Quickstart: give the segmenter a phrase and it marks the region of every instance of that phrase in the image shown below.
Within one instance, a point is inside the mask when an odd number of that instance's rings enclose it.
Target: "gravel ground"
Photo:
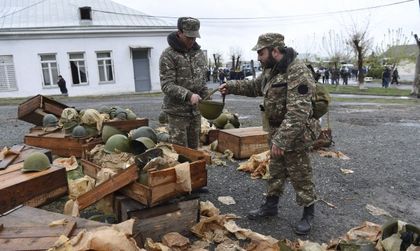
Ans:
[[[351,228],[359,225],[366,220],[382,224],[388,219],[384,216],[373,216],[366,210],[365,205],[370,204],[388,211],[395,218],[420,225],[420,160],[419,156],[420,142],[420,106],[408,107],[404,105],[337,103],[333,103],[331,110],[331,124],[335,145],[331,150],[338,150],[349,156],[351,160],[343,160],[321,157],[316,153],[312,154],[316,188],[318,197],[335,205],[338,208],[332,208],[321,202],[316,203],[316,212],[313,230],[306,238],[318,242],[324,242],[342,235]],[[211,200],[224,213],[234,213],[243,218],[237,221],[240,226],[280,239],[287,238],[292,240],[299,238],[292,232],[292,227],[300,218],[302,211],[295,203],[293,189],[289,183],[280,201],[279,216],[258,221],[251,221],[245,218],[248,211],[259,206],[262,201],[265,190],[265,180],[251,180],[249,174],[236,171],[237,162],[225,167],[208,166],[208,193],[201,194],[201,200]],[[98,108],[105,104],[132,108],[137,115],[149,118],[151,127],[156,126],[162,98],[160,95],[144,96],[131,95],[118,97],[86,98],[57,97],[58,101],[77,108]],[[23,142],[24,136],[33,125],[17,119],[17,105],[0,106],[2,128],[0,132],[1,144],[9,146]],[[240,114],[240,119],[243,127],[257,126],[261,123],[258,108],[261,98],[248,98],[229,95],[226,99],[226,105],[229,110]],[[235,205],[225,205],[217,201],[218,196],[232,196],[236,201]],[[346,175],[340,172],[340,168],[352,169],[355,173]],[[215,95],[213,99],[218,100],[220,96]]]

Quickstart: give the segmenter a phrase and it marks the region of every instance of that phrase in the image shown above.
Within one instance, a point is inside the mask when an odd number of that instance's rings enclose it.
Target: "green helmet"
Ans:
[[[125,109],[121,108],[117,108],[115,112],[115,117],[113,118],[116,118],[120,120],[127,120],[128,116],[128,112]]]
[[[156,134],[154,130],[150,127],[146,126],[143,126],[133,130],[129,133],[129,137],[133,140],[137,139],[141,137],[146,137],[150,139],[155,143],[157,143],[158,142]]]
[[[236,114],[232,114],[232,116],[230,120],[229,121],[230,123],[234,125],[235,128],[239,128],[240,126],[240,124],[238,116]]]
[[[95,125],[91,126],[87,125],[82,126],[85,128],[87,133],[87,137],[96,137],[98,135],[98,131]]]
[[[234,129],[235,128],[233,124],[229,122],[224,126],[224,129]]]
[[[167,114],[165,112],[161,111],[159,115],[159,119],[158,117],[159,123],[163,124],[167,124],[168,122]]]
[[[77,138],[83,138],[87,136],[88,136],[87,129],[86,131],[85,127],[79,125],[75,127],[74,127],[72,131],[72,137]]]
[[[127,137],[123,135],[119,134],[118,134],[111,136],[107,141],[104,147],[105,152],[109,153],[118,152],[130,152],[130,143]]]
[[[155,147],[155,143],[149,138],[145,137],[140,137],[134,140],[131,140],[131,148],[133,153],[137,155],[138,154],[144,153],[147,150]]]
[[[223,111],[224,103],[219,102],[210,100],[201,100],[198,105],[200,111],[202,116],[207,119],[210,120],[216,119],[222,112]]]
[[[109,114],[111,110],[111,108],[107,106],[101,106],[99,110],[100,113],[103,114]]]
[[[63,127],[65,134],[71,134],[73,130],[78,124],[76,121],[68,121],[70,122],[65,122],[63,123]]]
[[[56,116],[52,114],[46,114],[43,118],[43,127],[52,127],[57,126],[58,120]]]
[[[228,117],[226,113],[223,113],[219,116],[214,120],[213,119],[213,123],[216,127],[217,128],[221,129],[222,128],[228,123]]]
[[[170,135],[168,133],[162,132],[157,134],[157,138],[158,142],[169,142],[170,140]]]
[[[127,120],[133,120],[137,119],[137,115],[132,111],[130,109],[126,109],[127,115]]]
[[[38,152],[33,152],[24,160],[24,164],[22,170],[22,172],[41,171],[48,169],[51,166],[49,158],[44,153]]]
[[[104,125],[102,129],[102,140],[105,144],[109,138],[114,135],[119,134],[123,135],[124,133],[118,129],[112,126],[108,125]]]

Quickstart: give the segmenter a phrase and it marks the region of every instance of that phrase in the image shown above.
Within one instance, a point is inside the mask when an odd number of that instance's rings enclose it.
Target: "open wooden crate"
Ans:
[[[41,95],[37,95],[25,101],[18,106],[18,119],[31,123],[38,126],[42,126],[43,119],[44,115],[49,114],[53,114],[59,118],[61,115],[63,110],[69,106],[61,103],[54,100]]]
[[[151,207],[180,195],[184,193],[176,190],[176,180],[177,182],[175,167],[167,168],[166,169],[149,172],[148,179],[148,186],[136,182],[132,183],[119,191],[125,195],[149,207]],[[206,162],[209,158],[208,154],[201,151],[190,149],[182,146],[172,145],[178,154],[182,154],[193,161],[190,165],[191,185],[193,190],[201,188],[207,185],[207,175]]]

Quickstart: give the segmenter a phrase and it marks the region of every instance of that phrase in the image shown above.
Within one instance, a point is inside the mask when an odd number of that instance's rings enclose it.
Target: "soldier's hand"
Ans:
[[[201,97],[197,94],[193,94],[190,99],[190,103],[193,105],[199,104],[198,103],[201,99]]]
[[[284,155],[284,150],[278,147],[274,144],[273,144],[271,148],[271,157],[274,158],[278,158]]]
[[[219,86],[219,90],[222,95],[227,95],[228,93],[227,87],[226,83],[223,83],[223,84]]]

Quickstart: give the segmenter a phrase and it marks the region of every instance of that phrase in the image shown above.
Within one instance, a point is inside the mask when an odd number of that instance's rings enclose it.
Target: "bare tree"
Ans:
[[[361,28],[354,24],[352,29],[350,29],[349,36],[347,42],[353,49],[357,60],[357,64],[359,71],[358,77],[359,89],[365,89],[364,82],[364,74],[363,67],[364,61],[368,54],[372,46],[372,38],[369,37],[368,32],[369,22],[365,27]]]
[[[232,71],[236,71],[240,69],[241,63],[240,59],[243,53],[241,48],[237,47],[230,47],[230,51],[229,54],[232,60]]]
[[[414,95],[418,97],[416,98],[420,98],[420,91],[419,93],[420,87],[420,40],[417,35],[418,34],[414,34],[414,38],[415,38],[418,49],[419,49],[418,52],[416,63],[415,71],[415,75],[413,85],[413,90],[412,95]]]
[[[327,56],[329,61],[334,64],[334,67],[338,69],[340,62],[349,60],[350,58],[350,52],[347,42],[346,44],[346,40],[343,35],[332,30],[331,29],[328,33],[323,35],[322,40],[321,49]]]
[[[409,41],[408,37],[404,34],[402,28],[397,29],[389,29],[387,34],[384,34],[384,38],[382,42],[376,47],[376,55],[380,55],[387,63],[392,65],[392,69],[395,69],[399,64],[406,56],[404,52],[404,46],[408,45]]]

